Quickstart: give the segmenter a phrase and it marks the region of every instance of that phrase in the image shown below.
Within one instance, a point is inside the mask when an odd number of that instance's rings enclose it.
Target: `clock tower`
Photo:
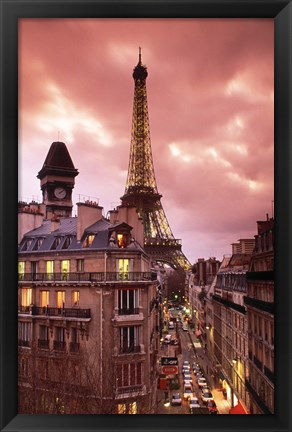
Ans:
[[[75,183],[75,178],[78,174],[78,170],[74,166],[66,145],[62,142],[53,142],[50,148],[42,168],[37,175],[41,182],[41,188],[43,196],[43,203],[46,209],[46,219],[50,219],[54,216],[65,217],[70,217],[72,214],[72,193]]]

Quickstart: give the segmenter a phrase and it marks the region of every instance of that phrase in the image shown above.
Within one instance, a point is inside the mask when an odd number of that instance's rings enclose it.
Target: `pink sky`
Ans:
[[[21,19],[19,26],[19,197],[24,200],[41,199],[40,183],[36,176],[42,165],[52,142],[59,140],[66,143],[74,164],[79,171],[73,193],[74,204],[78,201],[79,194],[97,198],[105,213],[118,204],[125,188],[129,158],[134,88],[132,72],[138,61],[138,47],[142,46],[142,62],[148,67],[147,89],[153,159],[158,190],[162,195],[162,204],[175,238],[182,239],[183,251],[192,264],[202,257],[215,256],[219,259],[232,252],[230,244],[241,238],[250,238],[256,234],[256,221],[265,219],[268,212],[271,217],[274,188],[274,65],[274,19]]]

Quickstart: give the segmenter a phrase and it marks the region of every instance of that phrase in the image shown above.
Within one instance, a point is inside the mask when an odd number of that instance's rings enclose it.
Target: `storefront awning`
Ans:
[[[230,409],[229,412],[229,414],[248,414],[248,412],[244,405],[241,401],[238,401],[238,404]]]

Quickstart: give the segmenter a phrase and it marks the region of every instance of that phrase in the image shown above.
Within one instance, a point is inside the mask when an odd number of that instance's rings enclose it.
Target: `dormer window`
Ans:
[[[66,237],[62,247],[62,249],[68,249],[68,248],[72,242],[72,237]]]
[[[58,249],[56,248],[60,245],[61,239],[61,237],[56,237],[54,240],[54,241],[51,247],[51,251],[52,250]]]
[[[25,251],[29,250],[30,247],[32,242],[32,239],[26,239],[24,242],[23,247],[22,245],[21,251]]]
[[[42,238],[38,238],[38,240],[37,238],[33,247],[33,249],[34,251],[39,249],[40,248],[42,244],[44,239]]]
[[[126,235],[121,233],[117,233],[117,244],[119,248],[125,248],[127,245],[127,237]]]
[[[83,248],[87,248],[90,247],[93,242],[93,241],[95,237],[95,235],[93,234],[88,234],[85,239],[83,244]]]

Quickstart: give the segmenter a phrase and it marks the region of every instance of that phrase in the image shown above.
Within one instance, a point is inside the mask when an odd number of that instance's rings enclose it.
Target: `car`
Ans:
[[[212,393],[208,391],[206,392],[207,391],[202,391],[202,395],[201,396],[203,403],[207,403],[211,400],[214,400]]]
[[[197,382],[200,378],[205,378],[202,372],[200,373],[199,373],[195,375],[196,377]]]
[[[202,374],[203,374],[201,369],[199,368],[194,369],[193,371],[196,376]]]
[[[164,337],[164,343],[169,344],[171,340],[171,336],[172,335],[168,334]]]
[[[174,405],[181,405],[182,401],[180,393],[174,393],[172,396],[171,400],[171,404]]]
[[[182,369],[182,373],[185,374],[191,374],[190,368],[186,366],[183,366]]]
[[[184,373],[184,380],[192,380],[192,378],[191,374],[188,373]]]
[[[178,345],[179,343],[178,339],[174,338],[175,339],[171,339],[170,344],[173,345]]]
[[[174,329],[174,322],[172,321],[170,321],[168,327],[170,330],[173,329]]]
[[[184,385],[189,385],[193,386],[193,383],[192,379],[184,379]]]
[[[185,365],[190,366],[190,362],[186,360],[184,362],[183,360],[183,365]]]
[[[197,382],[199,387],[201,388],[203,387],[207,387],[207,383],[205,378],[199,378]]]
[[[200,408],[200,406],[199,399],[196,397],[191,397],[189,400],[189,407],[191,412],[193,408]]]
[[[184,399],[188,399],[192,397],[193,397],[193,390],[191,385],[184,385]]]
[[[215,402],[213,401],[215,400],[211,400],[207,402],[207,407],[209,411],[209,414],[218,414],[218,410]]]
[[[210,387],[207,386],[202,388],[201,389],[202,394],[203,392],[207,392],[211,393],[211,391]]]

